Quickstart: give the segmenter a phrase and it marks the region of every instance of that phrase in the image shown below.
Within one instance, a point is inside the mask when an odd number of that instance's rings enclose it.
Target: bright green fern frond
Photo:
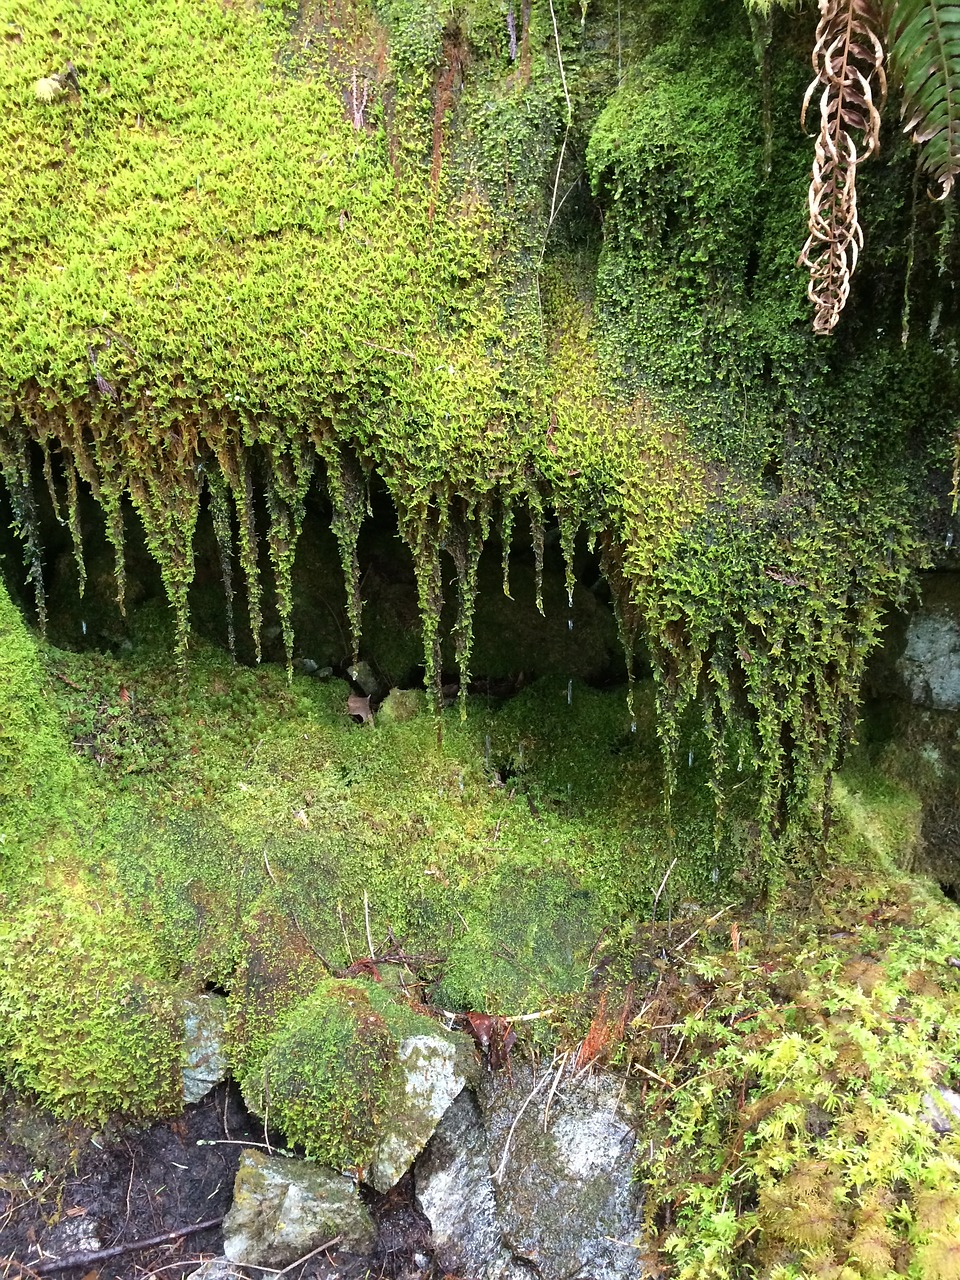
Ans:
[[[942,199],[949,193],[960,170],[960,5],[944,0],[887,0],[888,54],[894,77],[902,87],[905,129],[919,147],[922,167],[929,173],[936,187],[936,195]]]

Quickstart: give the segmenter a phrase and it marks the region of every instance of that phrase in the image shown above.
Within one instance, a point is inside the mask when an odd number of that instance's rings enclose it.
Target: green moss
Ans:
[[[63,734],[54,700],[37,654],[35,643],[0,581],[0,834],[0,868],[13,857],[15,848],[65,819],[76,806],[73,793],[81,784]]]
[[[303,1146],[307,1156],[337,1168],[362,1168],[371,1162],[377,1133],[392,1088],[396,1085],[398,1044],[413,1034],[436,1034],[436,1024],[399,1004],[375,982],[360,981],[326,982],[280,1018],[266,1041],[263,1054],[240,1079],[246,1102],[258,1115],[268,1116],[292,1142]]]
[[[758,84],[750,25],[740,3],[653,3],[634,15],[604,2],[578,13],[536,4],[509,11],[473,2],[449,9],[397,0],[334,22],[308,5],[291,34],[279,9],[172,0],[130,12],[102,0],[82,8],[25,5],[1,53],[3,84],[19,108],[4,118],[1,155],[20,157],[0,195],[10,270],[1,291],[0,462],[40,603],[42,559],[29,453],[39,444],[63,480],[67,520],[79,549],[78,475],[106,512],[108,541],[121,547],[120,500],[129,494],[159,566],[184,654],[195,523],[208,495],[231,600],[234,539],[258,656],[262,615],[258,539],[264,535],[288,662],[293,641],[293,567],[309,488],[322,483],[332,504],[356,653],[361,610],[357,545],[371,469],[386,483],[414,560],[428,686],[440,676],[443,597],[456,595],[451,646],[464,678],[470,666],[478,556],[495,517],[507,525],[526,506],[538,563],[547,512],[555,510],[568,554],[579,526],[600,539],[627,649],[643,636],[658,683],[659,728],[672,787],[688,708],[701,708],[721,810],[731,758],[756,757],[768,875],[822,843],[822,809],[884,603],[901,599],[911,571],[923,560],[922,483],[948,434],[949,339],[899,341],[900,261],[910,185],[899,157],[876,183],[876,253],[857,276],[865,304],[829,347],[806,334],[803,282],[793,265],[802,233],[808,154],[793,122],[804,79],[806,28],[782,14]],[[82,88],[44,105],[29,87],[69,47]],[[933,282],[932,262],[921,248],[915,269]],[[941,284],[931,283],[929,306],[944,314]],[[453,560],[457,587],[448,591],[443,549]]]
[[[63,866],[43,890],[34,885],[29,897],[0,896],[0,1072],[9,1083],[29,1092],[59,1116],[100,1124],[116,1113],[138,1121],[177,1111],[182,1104],[182,1031],[175,992],[151,942],[150,934],[138,923],[129,921],[128,908],[116,899],[109,883],[89,884],[79,869],[65,876]]]
[[[960,1226],[960,1200],[955,1193],[960,1149],[956,1134],[937,1135],[928,1114],[938,1086],[955,1087],[960,1067],[956,1052],[960,988],[948,961],[960,941],[960,914],[924,886],[850,871],[840,872],[811,905],[808,893],[783,902],[783,914],[763,922],[746,914],[706,929],[696,954],[680,967],[665,966],[645,998],[624,1052],[667,1083],[641,1131],[639,1175],[657,1192],[647,1207],[648,1238],[673,1276],[733,1280],[744,1275],[808,1280],[826,1275],[862,1280],[905,1274],[922,1278],[949,1273],[939,1268]]]

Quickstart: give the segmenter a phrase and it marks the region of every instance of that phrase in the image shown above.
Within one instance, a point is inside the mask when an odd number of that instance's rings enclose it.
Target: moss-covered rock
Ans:
[[[251,1149],[243,1152],[234,1187],[234,1199],[224,1222],[224,1253],[230,1261],[259,1268],[282,1268],[299,1260],[325,1241],[336,1238],[344,1248],[360,1254],[373,1246],[376,1234],[374,1223],[358,1196],[356,1187],[342,1177],[302,1161],[275,1157]]]
[[[376,982],[344,980],[322,983],[313,993],[277,1019],[270,1033],[264,1037],[262,1053],[247,1066],[241,1078],[246,1103],[258,1114],[265,1116],[310,1156],[336,1168],[372,1168],[373,1183],[385,1191],[400,1177],[430,1136],[444,1109],[463,1085],[465,1077],[455,1070],[459,1036],[442,1032],[437,1024],[395,999]],[[437,1063],[437,1080],[410,1084],[428,1043],[438,1052],[447,1046]],[[438,1112],[434,1090],[448,1076],[452,1091]]]

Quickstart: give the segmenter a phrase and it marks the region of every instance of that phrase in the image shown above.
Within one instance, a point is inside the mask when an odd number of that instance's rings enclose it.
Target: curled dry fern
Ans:
[[[934,194],[941,200],[948,195],[960,170],[960,6],[947,0],[887,0],[888,55],[893,73],[901,86],[905,130],[920,148],[920,162],[935,184]]]
[[[859,164],[879,149],[880,110],[886,93],[883,46],[878,31],[881,16],[872,0],[820,0],[820,14],[813,57],[816,74],[806,93],[803,106],[803,121],[816,91],[820,90],[820,119],[809,196],[809,235],[798,261],[810,269],[809,297],[815,305],[814,331],[820,333],[831,333],[845,304],[863,240],[857,209],[856,176]]]

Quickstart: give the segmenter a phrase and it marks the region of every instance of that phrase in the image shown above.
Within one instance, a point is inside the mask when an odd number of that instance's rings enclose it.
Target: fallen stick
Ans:
[[[128,1253],[143,1250],[203,1231],[219,1225],[224,1220],[222,1216],[154,1236],[91,1252],[69,1255],[63,1259],[45,1262],[32,1268],[35,1273],[41,1275],[52,1275],[59,1271],[74,1269]]]

